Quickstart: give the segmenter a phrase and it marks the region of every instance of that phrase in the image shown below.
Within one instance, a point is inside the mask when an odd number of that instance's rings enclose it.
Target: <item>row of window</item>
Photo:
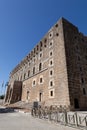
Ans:
[[[43,77],[40,77],[39,82],[39,84],[43,84]],[[36,87],[36,79],[34,79],[32,83],[33,88],[35,85]]]
[[[28,59],[29,62],[29,67],[33,57],[35,57],[35,54],[33,54],[38,51],[39,48],[39,45],[36,46],[36,48],[35,47],[33,51],[31,51],[31,53],[25,58]],[[53,39],[49,42],[49,48],[51,48],[53,46]],[[43,56],[42,52],[41,53],[39,53],[39,58],[41,58]],[[43,46],[42,42],[40,42],[40,45],[42,47]],[[50,52],[50,54],[49,55],[52,56],[53,52]],[[14,69],[14,73],[16,71],[17,67]],[[45,42],[47,42],[47,39],[45,39]],[[35,58],[34,58],[34,62],[35,62]],[[42,51],[42,49],[39,50]],[[37,55],[38,53],[36,53]],[[46,44],[45,47],[46,47]],[[36,49],[36,48],[38,48]],[[26,67],[26,66],[25,66]]]
[[[35,63],[36,59],[34,57],[33,60],[32,59],[28,61],[30,62],[28,64],[30,67],[31,61],[34,61],[32,63]],[[50,50],[49,55],[49,57],[52,57],[53,55],[53,50]],[[53,38],[49,43],[49,47],[53,46]],[[40,52],[39,54],[39,58],[40,60],[43,56],[43,52]],[[23,78],[21,75],[21,80],[26,78],[26,74],[24,74]],[[33,68],[33,75],[35,71],[35,68]],[[28,78],[30,74],[30,71],[28,71]],[[24,67],[27,68],[27,63]],[[52,65],[52,61],[50,61],[51,66]],[[41,45],[42,47],[42,42]],[[19,79],[19,78],[18,77],[18,79]]]
[[[49,62],[49,67],[53,66],[53,59],[50,59]],[[39,73],[43,68],[43,66],[41,62],[39,65]],[[37,68],[33,67],[33,72],[32,70],[33,75],[36,74],[36,69]],[[28,72],[27,76],[30,77],[30,70],[28,70]],[[24,75],[23,79],[26,79],[26,73],[24,73]],[[52,71],[51,70],[50,75],[52,75]],[[22,80],[22,75],[21,78],[20,80]]]
[[[49,98],[54,98],[55,95],[54,90],[55,89],[51,89],[50,91],[49,89]],[[29,100],[30,98],[30,93],[31,92],[27,91],[26,99]],[[41,102],[42,101],[42,97],[43,93],[40,92],[39,95],[39,101]]]
[[[43,52],[40,52],[39,55],[39,61],[42,57],[43,59]],[[49,53],[49,57],[52,57],[53,55],[53,51],[52,49]],[[35,57],[32,61],[32,63],[35,63],[36,62],[36,58]],[[29,61],[29,65],[30,67],[30,63]]]
[[[54,85],[54,81],[52,80],[50,81],[49,82],[49,87],[53,87]],[[36,86],[36,79],[34,79],[32,83],[32,86]],[[43,78],[40,78],[39,83],[39,84],[43,84],[43,80],[44,82]]]
[[[18,80],[24,80],[29,77],[30,77],[31,73],[30,75],[31,71],[29,69],[27,73],[26,74],[25,72],[23,76],[21,75],[20,79],[19,76],[16,76],[16,79]],[[50,59],[49,62],[49,67],[52,67],[54,64],[53,59]],[[43,64],[41,63],[39,63],[39,72],[43,70]],[[33,75],[36,74],[36,67],[34,65],[32,72]],[[52,73],[54,72],[50,71],[50,75],[54,74]],[[18,79],[17,78],[18,77]]]
[[[53,87],[54,85],[54,80],[52,78],[49,82],[49,87]],[[40,76],[39,80],[39,84],[43,84],[44,81],[43,76]],[[33,87],[36,86],[36,79],[37,78],[33,79],[32,84]],[[52,71],[53,70],[49,71],[52,72]]]
[[[37,47],[33,49],[35,50],[31,51],[31,52],[28,57],[30,57],[28,58],[32,60],[32,57],[35,57],[35,52],[37,55],[39,50],[42,51],[42,49],[43,45],[42,40],[39,45],[35,46]],[[52,40],[54,39],[50,40],[49,44],[49,48],[51,48],[53,46],[53,42],[55,42]],[[46,41],[47,43],[47,39],[45,39],[45,43],[44,45],[45,49],[47,46]],[[40,55],[41,57],[41,54]]]
[[[36,52],[37,55],[39,53],[37,52],[38,50],[42,51],[42,47],[45,47],[46,49],[47,45],[46,42],[47,44],[47,38],[45,38],[44,43],[45,43],[44,46],[42,41],[39,42],[41,43],[37,45],[35,49],[34,47],[34,50],[29,54],[29,58],[30,57],[34,56],[35,57],[34,53]],[[50,49],[53,45],[53,41],[54,42],[52,38],[53,38],[53,32],[52,30],[49,34],[49,40],[50,38],[49,47]],[[59,36],[58,32],[57,34],[56,32],[56,36]],[[42,55],[43,54],[40,54],[40,58]],[[31,57],[31,59],[32,59],[32,58]]]

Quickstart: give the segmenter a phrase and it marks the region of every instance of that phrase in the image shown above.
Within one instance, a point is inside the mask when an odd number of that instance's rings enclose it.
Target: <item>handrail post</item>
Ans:
[[[79,126],[78,121],[77,111],[76,113],[75,111],[76,123],[77,128]]]

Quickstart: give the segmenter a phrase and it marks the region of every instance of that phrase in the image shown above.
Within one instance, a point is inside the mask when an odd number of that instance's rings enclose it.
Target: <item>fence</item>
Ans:
[[[54,107],[50,106],[52,107],[48,107],[40,108],[42,107],[37,108],[33,108],[31,112],[31,115],[34,117],[41,118],[39,119],[44,119],[58,123],[65,125],[69,125],[70,126],[79,128],[87,130],[87,113],[81,112],[71,112],[66,108],[61,108],[63,107],[57,108],[59,107]]]

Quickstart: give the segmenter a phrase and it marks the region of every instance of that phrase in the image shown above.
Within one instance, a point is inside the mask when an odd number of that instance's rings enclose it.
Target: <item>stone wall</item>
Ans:
[[[16,87],[15,92],[14,89],[14,82],[17,81],[22,82],[22,93],[20,92],[20,96],[22,101],[28,102],[32,102],[37,101],[43,104],[48,106],[53,105],[71,106],[71,109],[76,109],[78,108],[83,109],[87,108],[87,104],[85,103],[87,99],[87,75],[87,57],[86,53],[87,51],[87,47],[86,42],[87,44],[87,38],[83,34],[79,33],[78,28],[63,18],[61,18],[47,33],[27,56],[14,68],[10,75],[9,85],[8,90],[12,89],[13,95],[11,98],[10,92],[7,91],[7,98],[8,100],[10,96],[10,101],[14,102],[17,101],[15,97],[16,97],[18,91],[21,91],[21,89],[18,90],[19,86]],[[16,95],[15,93],[16,90]]]
[[[86,109],[87,107],[87,101],[86,103],[87,97],[87,77],[86,79],[87,75],[87,37],[86,37],[81,33],[77,30],[79,29],[73,25],[65,20],[63,20],[64,37],[65,44],[66,56],[67,66],[68,78],[69,90],[70,100],[70,104],[73,110],[75,108]]]

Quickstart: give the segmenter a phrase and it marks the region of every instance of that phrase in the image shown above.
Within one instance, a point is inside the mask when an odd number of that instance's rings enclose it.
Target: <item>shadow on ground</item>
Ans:
[[[0,108],[0,114],[7,113],[11,113],[15,112],[14,109],[10,108]]]

